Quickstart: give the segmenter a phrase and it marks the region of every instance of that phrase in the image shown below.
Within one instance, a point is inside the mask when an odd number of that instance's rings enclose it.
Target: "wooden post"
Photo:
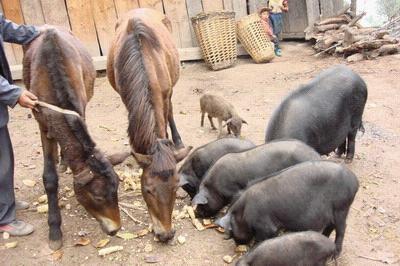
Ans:
[[[355,15],[357,11],[357,0],[351,0],[351,11],[354,12]]]

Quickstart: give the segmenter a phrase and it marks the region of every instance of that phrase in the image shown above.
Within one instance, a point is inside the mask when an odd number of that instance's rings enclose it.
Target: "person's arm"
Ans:
[[[0,103],[7,105],[13,108],[18,102],[22,107],[33,109],[36,104],[37,98],[34,94],[15,85],[9,84],[8,80],[1,76],[0,77]]]
[[[282,11],[287,12],[288,12],[289,8],[288,5],[288,1],[286,0],[284,0],[283,3]]]
[[[37,36],[38,36],[40,32],[37,28],[33,26],[23,25],[19,25],[11,21],[4,18],[3,14],[0,13],[0,31],[5,42],[9,42],[23,45],[27,44],[31,41]]]

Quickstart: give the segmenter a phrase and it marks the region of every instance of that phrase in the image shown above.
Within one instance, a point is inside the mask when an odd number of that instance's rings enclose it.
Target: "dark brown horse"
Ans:
[[[154,232],[159,239],[164,242],[170,240],[174,235],[171,216],[173,210],[178,182],[176,164],[188,154],[191,147],[184,148],[174,121],[171,99],[172,95],[172,89],[179,77],[179,57],[171,35],[171,23],[163,14],[151,9],[136,9],[127,13],[116,25],[116,36],[112,44],[108,57],[107,73],[110,83],[120,95],[129,113],[128,118],[129,122],[128,131],[133,154],[143,170],[141,178],[142,193],[152,219]],[[169,122],[173,141],[168,140],[167,126]]]
[[[89,54],[77,39],[69,32],[63,29],[44,25],[42,34],[28,46],[24,48],[23,77],[26,87],[38,96],[39,100],[65,109],[60,112],[41,107],[39,111],[34,111],[35,117],[39,124],[43,149],[44,163],[43,181],[48,198],[49,212],[48,216],[50,248],[59,249],[62,245],[61,216],[58,204],[58,178],[56,167],[58,160],[58,143],[60,146],[64,157],[74,176],[74,188],[77,199],[100,223],[104,231],[108,234],[115,234],[121,226],[117,195],[118,183],[118,177],[113,168],[111,163],[96,146],[89,134],[84,120],[86,104],[93,95],[93,87],[96,74]],[[71,111],[75,112],[80,115],[73,115]]]

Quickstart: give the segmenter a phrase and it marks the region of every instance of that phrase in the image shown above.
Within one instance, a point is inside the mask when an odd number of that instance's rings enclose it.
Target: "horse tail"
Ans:
[[[74,90],[72,87],[70,78],[67,73],[66,64],[66,59],[64,55],[62,45],[65,45],[59,37],[56,29],[49,29],[45,31],[42,44],[40,56],[43,64],[46,68],[50,80],[51,86],[54,91],[58,106],[64,109],[72,110],[78,112],[82,117],[83,113],[83,107],[79,105],[79,102]]]
[[[135,151],[140,153],[149,154],[151,145],[156,142],[157,137],[154,131],[156,123],[152,102],[148,74],[145,68],[143,55],[141,49],[144,41],[155,46],[159,45],[158,40],[152,31],[139,19],[130,19],[127,29],[127,34],[120,51],[121,51],[116,60],[115,66],[118,73],[117,85],[120,89],[121,97],[128,111],[128,134],[130,138],[130,142]]]

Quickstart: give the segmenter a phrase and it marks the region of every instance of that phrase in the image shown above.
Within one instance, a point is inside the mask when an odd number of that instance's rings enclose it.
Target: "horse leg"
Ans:
[[[201,117],[201,127],[204,127],[204,122],[205,112],[202,112]]]
[[[46,192],[48,199],[48,208],[49,206],[48,214],[49,236],[49,247],[53,250],[57,250],[61,248],[62,244],[61,219],[61,215],[60,210],[58,204],[58,177],[56,169],[56,163],[58,158],[57,143],[54,139],[48,138],[46,133],[41,129],[41,137],[43,149],[44,163],[43,177],[43,181]]]
[[[171,102],[170,101],[169,106],[168,121],[170,126],[172,137],[175,147],[179,149],[184,147],[182,140],[176,126],[173,115],[173,107]]]

